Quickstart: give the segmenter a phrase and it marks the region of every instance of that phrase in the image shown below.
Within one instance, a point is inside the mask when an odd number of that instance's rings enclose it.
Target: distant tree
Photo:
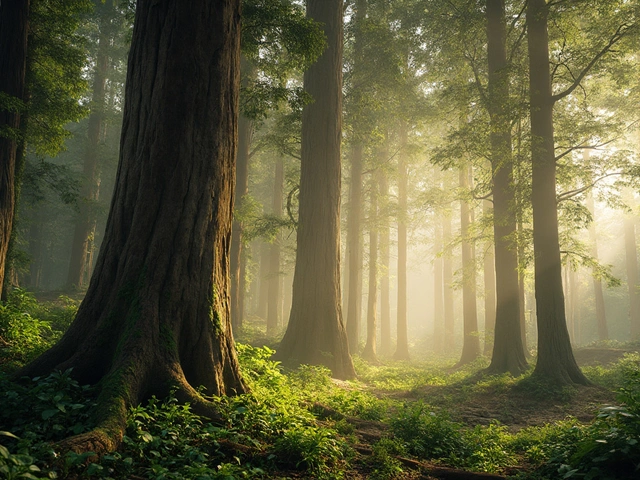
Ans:
[[[475,251],[475,242],[470,232],[471,226],[474,220],[473,207],[468,197],[471,188],[472,174],[472,168],[468,164],[460,166],[459,173],[459,186],[466,196],[461,199],[460,204],[462,248],[462,283],[463,305],[463,348],[458,365],[463,365],[471,362],[481,355],[477,313],[477,287]]]
[[[16,1],[0,3],[0,291],[2,291],[5,272],[5,264],[14,220],[15,206],[15,196],[16,158],[18,154],[18,145],[22,144],[20,137],[20,125],[21,115],[24,105],[28,28],[29,0],[16,0]]]
[[[281,248],[280,244],[281,238],[279,234],[270,246],[269,263],[267,324],[267,335],[273,335],[278,329],[280,324],[282,296],[281,287]],[[284,159],[280,155],[276,161],[272,206],[272,215],[277,218],[282,216],[283,212],[284,178],[285,174],[284,167]]]
[[[305,363],[326,365],[337,378],[353,378],[355,373],[349,351],[340,302],[340,251],[339,247],[340,207],[340,155],[342,99],[342,62],[343,0],[309,0],[307,4],[307,16],[323,25],[328,47],[318,60],[304,73],[304,87],[314,102],[304,107],[302,121],[302,150],[296,256],[291,313],[287,330],[276,354],[277,358],[290,365]]]
[[[369,220],[369,274],[368,287],[366,343],[362,355],[362,357],[372,363],[378,363],[377,352],[377,327],[378,321],[377,306],[378,300],[377,296],[378,286],[378,222],[379,173],[375,171],[371,174],[371,180],[369,185],[370,191]]]
[[[594,271],[593,278],[593,282],[596,310],[596,321],[599,341],[601,341],[609,339],[602,281],[602,278]],[[596,226],[595,205],[592,191],[589,191],[586,198],[587,208],[591,214],[592,220],[588,228],[591,247],[591,255],[596,262],[598,262],[598,250]],[[583,153],[583,157],[586,161],[589,158],[586,149]]]
[[[408,126],[405,120],[400,122],[399,131],[398,180],[398,217],[397,221],[398,235],[398,245],[397,274],[398,282],[397,305],[397,343],[394,358],[398,360],[409,360],[408,337],[407,300],[407,226],[408,204],[408,185],[407,146]]]
[[[240,27],[239,22],[239,0],[195,0],[188,2],[159,2],[140,0],[137,6],[127,77],[120,159],[117,182],[102,247],[90,285],[73,324],[56,345],[17,373],[17,377],[42,375],[52,371],[73,368],[73,375],[80,383],[100,384],[94,431],[65,440],[61,447],[100,454],[117,448],[124,435],[128,409],[153,394],[162,396],[177,387],[177,395],[199,413],[215,417],[218,412],[195,388],[203,385],[210,395],[241,393],[245,390],[237,363],[229,315],[228,249],[230,236],[238,108]]]

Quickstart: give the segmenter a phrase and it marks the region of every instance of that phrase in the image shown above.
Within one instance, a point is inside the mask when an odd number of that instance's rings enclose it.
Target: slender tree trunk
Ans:
[[[636,340],[640,335],[640,291],[638,283],[638,273],[637,250],[635,227],[635,218],[628,214],[624,218],[624,230],[627,281],[629,300],[629,314],[631,338]]]
[[[441,222],[434,222],[434,288],[434,351],[441,354],[444,350],[444,324],[443,269],[443,257],[439,254],[443,251],[442,236],[442,226]]]
[[[231,332],[228,259],[231,228],[238,107],[240,22],[239,1],[219,0],[193,0],[189,2],[138,1],[127,75],[121,146],[117,180],[103,242],[92,280],[73,324],[56,345],[16,374],[18,378],[73,368],[72,374],[79,383],[99,384],[96,430],[64,441],[60,448],[102,453],[116,449],[124,434],[128,409],[153,395],[163,396],[176,386],[178,398],[190,403],[194,412],[218,418],[214,404],[206,400],[195,388],[205,386],[209,395],[244,393]]]
[[[525,285],[525,273],[523,268],[518,268],[518,294],[520,310],[519,313],[520,333],[522,345],[526,360],[531,357],[530,353],[527,347],[527,328],[526,317],[527,299]],[[519,220],[517,225],[518,237],[517,247],[518,255],[518,263],[525,256],[524,248],[524,242],[522,241],[523,233],[523,225]]]
[[[408,176],[406,159],[407,155],[406,151],[407,143],[407,126],[404,122],[400,128],[400,152],[398,158],[398,258],[397,274],[398,278],[397,317],[397,343],[394,358],[398,360],[409,360],[408,339],[407,308],[407,216],[408,212],[407,205]]]
[[[267,326],[267,335],[272,335],[277,332],[280,321],[282,295],[281,293],[280,252],[280,247],[281,235],[279,234],[270,247],[270,269],[268,299]],[[281,156],[276,160],[272,211],[273,215],[278,217],[282,216],[283,210],[284,180],[284,162]]]
[[[472,222],[472,209],[467,199],[460,202],[461,210],[462,264],[463,322],[463,349],[458,365],[463,365],[471,362],[481,355],[478,327],[476,295],[476,276],[474,242],[469,233]],[[470,182],[471,166],[466,165],[460,168],[459,174],[460,188],[467,191],[472,187]]]
[[[549,60],[547,23],[548,17],[548,7],[545,0],[529,0],[527,7],[527,28],[530,81],[530,107],[532,146],[532,197],[536,306],[538,330],[538,356],[534,376],[561,384],[590,384],[577,365],[572,350],[566,324],[562,283],[556,199],[556,162],[554,151],[553,105]]]
[[[495,262],[496,286],[496,313],[495,332],[492,359],[488,371],[498,373],[509,372],[514,375],[520,375],[527,367],[524,349],[523,336],[520,312],[523,307],[520,302],[518,287],[518,253],[515,239],[517,226],[515,190],[513,180],[513,163],[510,120],[510,114],[508,110],[509,88],[509,79],[506,49],[506,31],[505,8],[503,0],[488,0],[486,9],[487,23],[489,82],[489,104],[491,127],[491,156],[493,187]]]
[[[444,344],[447,352],[451,352],[455,348],[454,331],[454,325],[453,270],[452,259],[450,254],[446,254],[443,258],[443,271],[444,293],[444,319],[445,339]],[[450,244],[452,237],[451,217],[448,213],[443,216],[442,222],[443,230],[443,244],[446,246]]]
[[[380,314],[380,350],[383,355],[390,355],[392,351],[391,326],[390,291],[390,277],[389,273],[390,263],[390,232],[388,206],[389,187],[386,170],[382,168],[380,174],[379,222],[380,248],[380,305],[381,309]],[[388,152],[385,153],[385,162],[388,157]]]
[[[367,5],[367,0],[356,0],[355,5],[354,59],[353,70],[353,102],[354,113],[352,143],[351,162],[350,194],[347,227],[347,243],[349,266],[346,326],[350,352],[355,353],[359,351],[362,289],[362,273],[363,269],[362,254],[362,237],[361,233],[362,225],[361,221],[363,204],[362,193],[362,185],[364,126],[362,120],[362,96],[361,92],[363,80],[362,73],[364,59],[363,54],[363,23],[366,17]]]
[[[484,256],[483,272],[484,286],[484,313],[485,317],[484,326],[485,333],[484,338],[484,347],[483,354],[486,356],[490,355],[493,349],[493,341],[495,333],[496,305],[496,290],[494,244],[489,240],[485,246],[486,250]],[[485,200],[483,203],[483,213],[487,216],[492,215],[493,211],[493,207],[490,201]]]
[[[19,101],[24,100],[27,47],[29,0],[0,1],[0,93],[4,94]],[[0,109],[0,184],[0,291],[3,291],[3,283],[5,275],[5,266],[13,224],[15,212],[15,183],[17,156],[19,140],[18,135],[21,123],[21,108]]]
[[[348,282],[346,327],[350,351],[356,354],[359,350],[362,285],[362,236],[361,232],[362,226],[361,216],[362,202],[362,165],[363,145],[358,141],[352,146],[351,159],[351,170],[349,207],[347,223],[347,243],[349,268]]]
[[[596,316],[598,336],[600,341],[609,339],[608,331],[602,281],[600,277],[596,275],[596,272],[593,272],[593,281],[596,309]],[[588,209],[592,216],[592,221],[589,227],[589,234],[591,245],[591,255],[598,262],[598,257],[597,234],[595,224],[595,206],[593,196],[591,190],[587,195],[586,201]],[[589,157],[587,152],[582,156],[587,161]]]
[[[99,145],[103,138],[105,115],[105,91],[109,58],[106,52],[110,39],[105,30],[108,28],[109,19],[102,16],[100,23],[100,32],[98,42],[96,62],[93,79],[91,110],[88,122],[88,142],[84,157],[83,170],[83,181],[79,204],[79,211],[75,221],[70,260],[67,278],[67,287],[72,288],[81,288],[85,286],[86,272],[90,267],[91,251],[97,222],[95,208],[99,194],[100,176],[99,165]]]
[[[258,302],[257,315],[263,319],[267,318],[269,284],[269,278],[270,272],[269,268],[270,260],[270,245],[265,242],[260,242],[260,255],[259,274],[258,297]]]
[[[234,206],[234,218],[232,229],[230,256],[231,302],[231,317],[234,330],[238,332],[242,329],[244,316],[244,300],[246,288],[246,277],[245,273],[246,267],[243,263],[242,233],[243,229],[242,220],[239,216],[242,209],[243,199],[248,194],[249,158],[253,126],[253,122],[241,113],[238,122],[238,145],[236,170]],[[243,71],[247,70],[246,75],[251,75],[252,69],[248,62],[244,61],[241,64]]]
[[[367,316],[367,338],[362,357],[372,363],[378,363],[377,354],[377,301],[378,279],[377,271],[378,249],[378,232],[377,228],[378,212],[378,190],[379,186],[378,173],[374,172],[371,179],[370,186],[370,203],[369,226],[369,278],[368,293]]]
[[[342,99],[342,78],[343,0],[307,0],[307,17],[321,23],[327,38],[328,47],[318,61],[304,73],[304,88],[315,101],[304,107],[302,117],[302,145],[296,261],[293,286],[292,307],[288,327],[275,357],[287,364],[321,364],[330,368],[337,378],[353,378],[355,372],[349,352],[347,336],[343,322],[340,300],[340,185],[341,175],[340,154]]]

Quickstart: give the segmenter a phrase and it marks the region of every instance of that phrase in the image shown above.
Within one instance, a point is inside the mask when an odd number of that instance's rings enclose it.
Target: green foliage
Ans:
[[[466,452],[463,436],[461,432],[462,425],[450,420],[446,414],[433,412],[428,406],[421,402],[409,404],[404,404],[390,422],[391,429],[395,436],[403,440],[409,453],[423,459],[454,459],[456,463]]]
[[[35,458],[25,453],[11,453],[8,448],[0,443],[0,472],[6,480],[22,479],[24,478],[34,480],[44,478],[56,478],[56,475],[44,477],[40,476],[41,470],[35,463]],[[14,439],[19,440],[17,437],[9,432],[0,431],[0,437],[4,436]]]
[[[383,438],[372,446],[372,455],[367,461],[367,466],[370,468],[369,477],[375,480],[388,480],[398,478],[403,472],[400,462],[394,457],[405,453],[402,445],[390,438]]]
[[[24,363],[34,358],[55,343],[74,319],[77,309],[77,302],[65,296],[61,296],[57,304],[39,303],[31,293],[21,289],[14,289],[10,294],[8,301],[0,306],[0,363],[8,362],[16,366]]]

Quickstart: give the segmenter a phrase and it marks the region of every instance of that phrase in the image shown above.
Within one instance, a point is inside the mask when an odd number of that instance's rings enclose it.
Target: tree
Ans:
[[[27,52],[28,24],[29,0],[16,0],[16,1],[0,3],[0,291],[2,291],[5,272],[5,264],[13,225],[15,209],[15,190],[16,158],[18,151],[20,122],[24,99]]]
[[[280,244],[281,238],[276,237],[270,247],[268,290],[267,329],[267,335],[272,335],[277,331],[281,314],[281,269],[280,265],[281,249]],[[272,214],[276,217],[281,217],[283,212],[284,179],[285,175],[284,168],[284,159],[280,155],[276,161],[272,206]]]
[[[553,106],[555,102],[552,92],[549,58],[549,44],[547,26],[549,7],[544,0],[529,0],[527,7],[527,32],[529,59],[530,103],[532,171],[533,242],[534,246],[535,289],[538,331],[538,359],[533,375],[564,384],[588,384],[589,382],[579,368],[573,355],[566,323],[561,267],[556,199],[556,160],[554,151]]]
[[[593,283],[596,307],[596,317],[598,336],[600,342],[609,338],[608,332],[602,280],[597,272],[593,272]],[[592,221],[589,226],[589,234],[591,245],[591,254],[596,263],[598,260],[598,256],[597,235],[595,223],[595,204],[592,191],[587,194],[587,206],[592,217]],[[586,150],[583,154],[586,160],[589,158]]]
[[[462,249],[462,283],[463,305],[463,349],[458,365],[463,365],[471,362],[481,355],[480,347],[477,316],[476,283],[475,243],[470,233],[470,229],[473,222],[473,209],[468,198],[462,198],[460,202]],[[471,183],[472,171],[470,165],[462,165],[459,170],[459,183],[461,190],[467,194],[472,187]]]
[[[75,221],[72,247],[67,279],[67,286],[76,288],[83,287],[91,266],[90,262],[93,245],[92,241],[96,232],[96,219],[95,205],[99,196],[100,182],[99,157],[99,145],[105,133],[106,88],[108,71],[110,62],[108,48],[114,40],[113,23],[118,14],[113,3],[98,2],[94,7],[98,16],[97,25],[98,29],[97,50],[94,58],[90,113],[88,123],[87,144],[84,156],[83,167],[83,180],[79,203],[79,211]]]
[[[304,73],[304,88],[314,101],[304,107],[302,121],[302,141],[296,262],[294,275],[292,305],[288,327],[276,354],[277,358],[290,365],[305,363],[326,365],[337,378],[351,378],[356,375],[349,352],[340,302],[340,257],[339,241],[341,112],[342,108],[342,28],[343,0],[308,0],[306,16],[323,24],[328,46],[317,62]]]
[[[241,393],[246,390],[238,368],[230,322],[228,266],[238,108],[239,70],[239,2],[234,0],[194,0],[190,2],[157,2],[141,0],[137,6],[128,68],[121,147],[117,181],[103,243],[89,288],[74,321],[59,343],[17,373],[17,377],[41,375],[53,370],[73,369],[73,375],[80,383],[99,383],[98,404],[95,411],[96,429],[65,441],[62,447],[101,453],[115,449],[121,441],[126,424],[127,409],[153,394],[163,396],[176,386],[179,397],[203,415],[216,416],[213,406],[195,389],[203,385],[210,395]]]
[[[629,314],[631,339],[637,339],[640,335],[640,286],[638,280],[638,266],[637,255],[636,232],[636,216],[630,213],[626,213],[624,218],[625,263],[627,278],[627,285],[629,300]],[[626,195],[630,201],[633,201],[633,195],[627,190]],[[630,202],[632,207],[633,209],[633,203]]]
[[[378,203],[380,178],[380,174],[375,170],[371,175],[370,187],[369,226],[369,281],[368,290],[366,344],[362,354],[363,358],[373,363],[378,363],[377,354],[377,301],[378,279],[377,269],[378,255],[378,228],[377,224],[378,216]]]
[[[510,116],[508,111],[509,87],[509,74],[506,47],[506,30],[505,9],[504,0],[488,0],[486,8],[487,28],[488,70],[487,106],[489,112],[491,128],[490,139],[490,156],[492,171],[493,220],[495,252],[496,312],[492,359],[488,371],[499,373],[509,372],[515,375],[521,374],[527,367],[521,333],[520,310],[525,307],[520,304],[518,286],[518,258],[515,240],[517,227],[516,208],[516,199],[514,185]]]

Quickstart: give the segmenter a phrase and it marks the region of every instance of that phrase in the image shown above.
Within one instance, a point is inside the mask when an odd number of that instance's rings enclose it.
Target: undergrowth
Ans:
[[[637,479],[640,457],[640,355],[630,353],[612,367],[589,367],[584,370],[592,380],[607,388],[620,390],[617,404],[601,407],[594,421],[586,424],[572,418],[538,427],[526,427],[515,433],[497,422],[471,427],[450,415],[455,402],[472,401],[477,396],[523,394],[535,398],[569,402],[580,392],[575,389],[553,387],[525,376],[482,376],[485,359],[460,369],[436,363],[392,363],[375,367],[355,358],[359,380],[345,383],[332,380],[326,367],[305,366],[285,372],[271,359],[273,349],[237,344],[243,374],[251,393],[234,397],[212,397],[225,421],[215,426],[191,411],[189,405],[180,405],[172,395],[164,399],[152,398],[130,410],[127,430],[120,449],[90,464],[91,454],[56,456],[54,442],[93,428],[94,388],[78,385],[71,370],[12,384],[6,373],[33,357],[56,340],[73,318],[75,303],[63,300],[56,305],[42,305],[26,292],[16,291],[8,303],[0,306],[0,356],[4,373],[0,373],[0,477],[4,478],[199,479],[275,478],[361,478],[384,479],[411,478],[402,456],[468,470],[503,473],[508,471],[521,479]],[[367,455],[359,454],[361,422],[379,426],[380,437],[369,441]]]

